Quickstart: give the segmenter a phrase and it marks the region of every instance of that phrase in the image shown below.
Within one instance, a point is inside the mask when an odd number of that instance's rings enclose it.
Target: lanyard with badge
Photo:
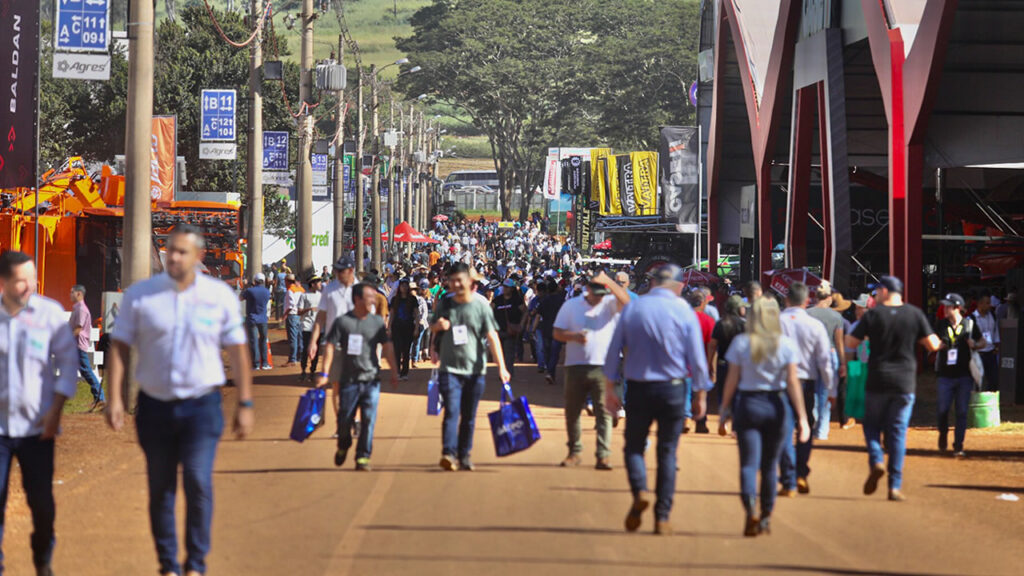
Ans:
[[[349,333],[348,336],[346,348],[347,355],[352,356],[358,356],[362,354],[364,340],[362,334],[356,333]],[[358,331],[361,320],[357,320],[357,324],[356,328]]]
[[[963,331],[963,323],[961,322],[954,331],[953,326],[947,326],[947,330],[950,341],[950,347],[947,351],[947,359],[946,364],[949,366],[953,366],[957,364],[958,358],[957,338]]]

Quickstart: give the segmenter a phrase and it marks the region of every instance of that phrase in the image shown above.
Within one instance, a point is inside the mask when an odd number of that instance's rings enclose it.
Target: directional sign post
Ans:
[[[289,149],[289,133],[285,131],[263,131],[263,171],[288,171]]]
[[[327,181],[328,159],[328,154],[311,154],[312,176],[312,186],[327,186]]]
[[[203,89],[201,93],[200,152],[200,159],[233,160],[237,157],[235,141],[236,137],[236,90]]]
[[[107,53],[110,39],[110,23],[109,18],[110,0],[57,0],[56,5],[54,43],[53,76],[57,78],[67,78],[89,80],[109,80],[111,56]]]

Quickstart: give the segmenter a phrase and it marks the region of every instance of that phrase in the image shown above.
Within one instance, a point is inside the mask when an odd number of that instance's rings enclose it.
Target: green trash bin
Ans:
[[[847,362],[847,389],[844,409],[846,416],[859,420],[863,420],[865,407],[865,391],[867,376],[867,363],[855,360]]]
[[[968,423],[968,428],[987,428],[1000,426],[999,392],[972,392],[969,404]]]

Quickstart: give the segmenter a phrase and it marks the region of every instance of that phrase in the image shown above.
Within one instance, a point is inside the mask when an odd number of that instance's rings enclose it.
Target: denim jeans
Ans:
[[[937,424],[941,442],[944,447],[948,432],[948,414],[955,400],[956,407],[955,412],[954,452],[963,450],[968,414],[968,407],[974,383],[971,376],[964,377],[954,378],[939,377],[937,381],[938,389],[938,399]]]
[[[351,382],[340,386],[339,409],[337,416],[338,430],[338,449],[347,450],[353,445],[352,434],[352,424],[355,419],[357,408],[360,412],[360,432],[356,447],[356,458],[370,458],[372,454],[372,446],[377,407],[379,402],[380,388],[379,380],[364,382]]]
[[[90,353],[86,351],[78,350],[79,362],[79,372],[82,377],[89,385],[94,401],[98,402],[105,401],[104,392],[101,383],[93,371],[90,360]]]
[[[420,325],[415,346],[415,361],[419,362],[422,357],[421,355],[422,351],[429,349],[430,335],[430,330],[421,326]]]
[[[247,332],[252,350],[252,359],[254,368],[259,368],[268,365],[267,332],[268,326],[266,322],[253,322],[247,320]]]
[[[44,441],[37,436],[16,438],[0,436],[0,524],[0,544],[2,544],[5,512],[8,494],[8,486],[12,460],[17,457],[22,477],[22,484],[33,521],[33,532],[30,539],[33,561],[36,566],[49,565],[56,542],[54,533],[55,503],[52,488],[54,469],[54,443],[53,439]],[[2,550],[0,552],[0,575],[4,571]]]
[[[175,514],[175,505],[179,464],[182,469],[186,508],[186,556],[185,569],[205,573],[205,558],[210,549],[210,535],[213,511],[213,467],[217,446],[224,427],[221,393],[216,391],[198,398],[168,402],[157,400],[143,393],[139,394],[136,421],[139,440],[146,458],[149,489],[149,509],[151,526],[161,572],[182,573],[178,558]]]
[[[831,403],[829,395],[828,385],[823,380],[819,380],[815,385],[814,394],[814,411],[813,418],[815,423],[812,429],[812,435],[815,439],[824,440],[828,439],[831,416]]]
[[[300,355],[300,364],[302,372],[305,373],[308,365],[310,373],[316,373],[320,354],[315,355],[310,362],[308,355],[304,353]],[[308,350],[312,339],[312,331],[302,331],[302,350]],[[321,338],[318,344],[322,344],[324,338]]]
[[[684,380],[683,384],[685,397],[684,404],[684,418],[689,419],[693,418],[692,407],[692,396],[693,392],[692,387],[692,378],[688,376]]]
[[[474,422],[479,402],[484,392],[486,381],[485,374],[475,375],[461,375],[438,371],[438,385],[444,401],[444,413],[442,427],[442,435],[443,455],[456,457],[461,461],[469,457],[473,446]]]
[[[544,340],[541,332],[539,329],[534,331],[534,350],[537,361],[538,369],[546,369],[546,360],[544,352]]]
[[[634,495],[647,490],[647,474],[644,454],[652,422],[657,422],[657,470],[655,515],[658,520],[667,521],[672,507],[676,481],[676,455],[678,443],[684,423],[685,390],[683,385],[669,382],[629,382],[626,394],[625,460],[630,487]]]
[[[865,401],[865,415],[863,427],[869,458],[869,465],[874,466],[883,462],[885,452],[889,455],[888,466],[888,475],[889,489],[901,489],[903,464],[906,450],[906,435],[915,399],[915,394],[883,393],[866,392]],[[883,452],[882,437],[883,433],[885,451]]]
[[[502,347],[503,358],[506,366],[506,368],[511,376],[515,376],[515,362],[516,346],[519,339],[517,335],[502,334],[500,339]]]
[[[788,405],[781,393],[752,393],[740,392],[736,397],[734,420],[734,428],[739,446],[741,497],[745,502],[758,496],[757,476],[759,471],[761,475],[760,493],[762,518],[768,516],[772,513],[776,497],[778,463],[784,439],[783,432]]]
[[[810,473],[809,462],[814,438],[815,420],[813,407],[816,385],[815,380],[801,380],[804,405],[812,432],[810,439],[805,443],[801,443],[798,439],[794,439],[794,433],[797,420],[796,412],[787,398],[788,414],[783,431],[783,447],[779,463],[781,480],[784,488],[791,490],[796,489],[798,477],[806,478]]]
[[[289,362],[293,363],[298,362],[299,358],[303,353],[301,333],[301,316],[294,314],[289,314],[286,319],[287,337],[290,349]]]
[[[544,345],[545,371],[553,380],[556,376],[556,372],[563,344],[562,342],[554,339],[553,336],[544,336],[543,341]]]

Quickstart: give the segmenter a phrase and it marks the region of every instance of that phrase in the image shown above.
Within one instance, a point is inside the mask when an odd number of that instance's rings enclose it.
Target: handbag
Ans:
[[[427,415],[435,416],[440,414],[443,404],[443,398],[441,394],[438,379],[438,372],[435,368],[431,373],[427,386]]]
[[[326,402],[326,393],[324,389],[317,388],[306,391],[299,399],[290,434],[291,439],[301,443],[305,440],[320,426],[324,423],[324,414]]]
[[[540,439],[541,435],[526,398],[522,397],[515,397],[512,393],[509,383],[505,382],[502,390],[499,410],[488,414],[496,455],[502,457],[526,450]]]

